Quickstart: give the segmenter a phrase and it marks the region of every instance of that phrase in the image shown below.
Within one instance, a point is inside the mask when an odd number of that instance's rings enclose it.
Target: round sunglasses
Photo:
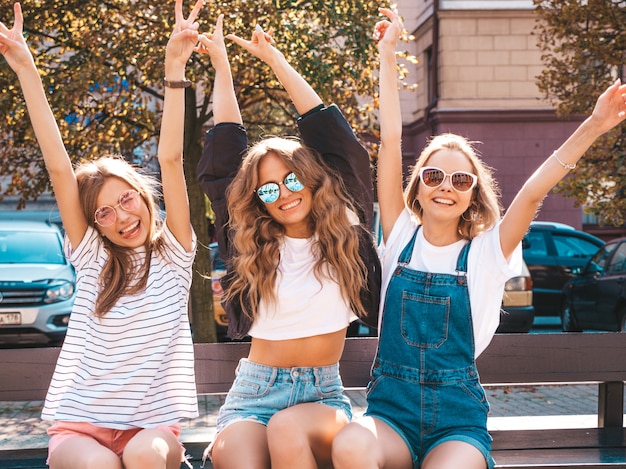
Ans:
[[[419,173],[420,179],[424,185],[430,188],[436,188],[442,185],[446,177],[449,177],[453,189],[459,192],[464,193],[470,191],[476,186],[478,178],[475,174],[463,171],[455,171],[449,174],[437,167],[422,167]]]
[[[287,175],[283,181],[279,183],[271,182],[264,184],[254,191],[263,203],[268,204],[275,202],[280,197],[280,185],[284,185],[290,192],[298,192],[304,189],[305,186],[300,182],[295,174],[292,172]]]
[[[105,205],[96,210],[94,216],[95,223],[101,226],[106,227],[112,225],[117,219],[116,210],[119,207],[125,211],[129,212],[137,209],[140,204],[140,196],[138,192],[134,190],[127,190],[122,193],[119,198],[119,203],[113,207]]]

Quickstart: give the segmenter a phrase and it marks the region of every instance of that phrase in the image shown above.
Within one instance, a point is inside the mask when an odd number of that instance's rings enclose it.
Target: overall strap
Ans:
[[[411,239],[403,249],[398,259],[398,264],[403,265],[408,265],[411,259],[416,238],[417,233],[421,227],[420,224],[415,231]]]
[[[460,284],[466,284],[466,277],[468,261],[468,257],[469,249],[471,244],[471,240],[469,240],[462,249],[457,259],[456,271],[457,273],[457,282]]]

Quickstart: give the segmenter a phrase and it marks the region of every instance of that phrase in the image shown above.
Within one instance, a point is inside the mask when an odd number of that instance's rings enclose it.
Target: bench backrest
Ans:
[[[477,360],[482,384],[511,384],[626,381],[626,333],[550,333],[546,334],[510,334],[496,335],[487,349]],[[0,400],[37,400],[44,399],[60,348],[26,348],[22,349],[0,349]],[[202,394],[226,392],[232,383],[235,369],[240,358],[248,355],[249,343],[220,343],[216,344],[195,344],[196,375],[198,392]],[[341,373],[346,387],[364,387],[367,383],[377,343],[376,338],[348,338],[341,361]]]

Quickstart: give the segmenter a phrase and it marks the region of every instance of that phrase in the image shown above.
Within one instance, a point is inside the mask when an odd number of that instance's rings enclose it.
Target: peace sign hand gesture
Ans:
[[[175,13],[176,21],[175,26],[166,48],[166,76],[170,79],[177,79],[182,77],[171,77],[168,73],[173,61],[178,65],[182,65],[184,74],[184,67],[189,59],[195,48],[198,41],[198,30],[199,26],[196,20],[199,12],[203,5],[203,0],[197,0],[194,7],[187,18],[184,18],[183,13],[182,0],[176,0],[175,9]],[[176,73],[175,69],[170,72]]]
[[[34,67],[34,60],[26,42],[23,36],[23,17],[20,4],[16,2],[14,5],[15,18],[13,28],[9,29],[4,24],[0,22],[0,52],[4,57],[9,65],[18,75],[23,68],[31,66]]]

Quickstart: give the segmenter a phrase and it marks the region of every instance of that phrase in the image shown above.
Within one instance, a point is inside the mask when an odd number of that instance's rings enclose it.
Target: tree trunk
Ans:
[[[185,125],[184,148],[184,168],[189,198],[192,225],[198,239],[198,246],[193,270],[192,285],[190,293],[190,316],[193,333],[194,343],[217,342],[213,305],[213,298],[211,280],[211,265],[209,247],[208,222],[206,214],[205,196],[197,181],[196,168],[202,154],[202,124],[197,117],[196,110],[196,97],[194,88],[185,88]]]

